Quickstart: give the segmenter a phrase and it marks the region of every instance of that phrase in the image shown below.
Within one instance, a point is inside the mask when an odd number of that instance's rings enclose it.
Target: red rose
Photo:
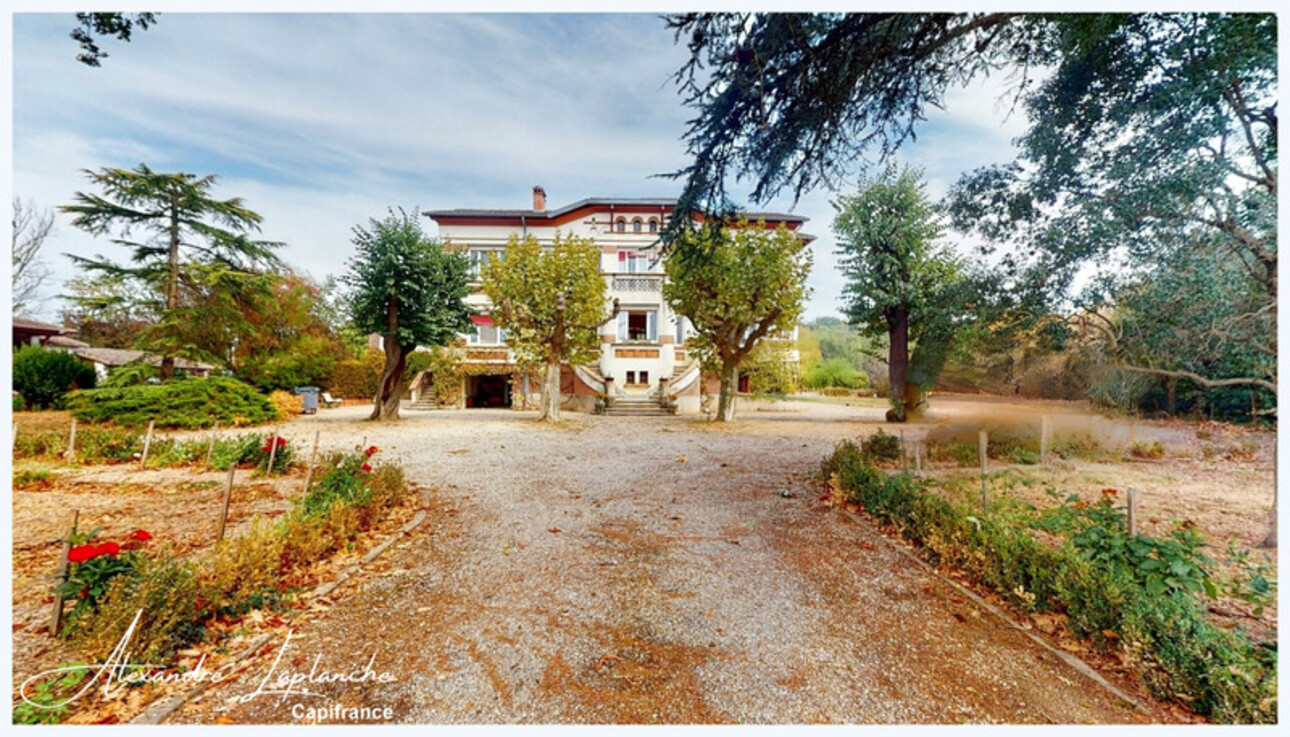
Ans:
[[[274,438],[274,441],[279,449],[286,446],[288,442],[285,438],[279,436]]]
[[[115,542],[107,542],[100,545],[95,548],[95,557],[103,555],[114,556],[118,555],[120,552],[120,546]]]
[[[364,463],[361,468],[362,470],[366,472],[370,472],[372,471],[372,467],[370,464]]]
[[[374,445],[367,448],[364,452],[365,456],[369,457],[369,458],[373,455],[378,452],[378,448]]]
[[[75,563],[80,563],[91,559],[98,556],[97,546],[91,545],[80,545],[72,548],[68,554],[68,561]]]
[[[152,539],[153,537],[150,533],[142,529],[138,529],[130,534],[129,539],[133,541],[144,542]]]
[[[1118,491],[1113,488],[1105,488],[1100,492],[1105,496],[1112,497],[1117,495]]]

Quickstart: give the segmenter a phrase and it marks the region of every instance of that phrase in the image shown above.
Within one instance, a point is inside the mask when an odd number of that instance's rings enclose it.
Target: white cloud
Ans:
[[[679,184],[651,176],[686,164],[681,138],[689,115],[668,78],[686,56],[655,15],[266,15],[169,13],[127,45],[115,43],[100,70],[75,63],[67,14],[14,16],[14,192],[48,207],[64,204],[88,184],[79,170],[147,163],[155,169],[220,174],[219,197],[239,196],[264,217],[264,237],[288,242],[285,259],[317,276],[343,271],[352,226],[383,214],[385,207],[525,207],[531,186],[542,183],[556,206],[588,196],[674,196]],[[938,195],[963,169],[1010,159],[1008,141],[1020,131],[1018,118],[1002,128],[988,92],[950,92],[947,113],[931,120],[902,158],[925,166]],[[837,313],[842,281],[834,266],[828,192],[806,195],[795,211],[812,219],[806,229],[818,236],[810,317]],[[55,252],[111,253],[116,246],[80,233],[61,217]],[[66,258],[51,256],[58,280],[73,275]],[[782,198],[757,209],[788,209]]]

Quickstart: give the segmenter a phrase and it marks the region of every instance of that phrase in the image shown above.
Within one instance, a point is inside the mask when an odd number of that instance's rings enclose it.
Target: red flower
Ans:
[[[370,472],[372,471],[372,467],[370,464],[364,463],[361,468],[362,470],[366,472]]]
[[[1115,497],[1118,493],[1117,489],[1112,488],[1105,488],[1101,492],[1104,496],[1111,497]]]
[[[103,555],[114,556],[118,555],[121,549],[119,544],[115,542],[107,542],[95,547],[96,552],[95,557]]]
[[[68,554],[68,561],[75,563],[80,563],[91,559],[99,555],[97,546],[93,545],[80,545],[72,548]]]
[[[137,529],[129,535],[129,540],[140,542],[145,542],[152,539],[153,537],[150,533],[142,529]]]
[[[373,455],[378,452],[379,449],[374,445],[368,447],[364,452],[365,456],[370,458]]]

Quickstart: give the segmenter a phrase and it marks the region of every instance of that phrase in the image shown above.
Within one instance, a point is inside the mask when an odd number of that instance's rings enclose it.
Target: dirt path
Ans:
[[[342,707],[391,707],[391,721],[407,723],[889,723],[950,722],[1070,723],[1168,720],[1162,712],[1136,713],[1016,632],[981,612],[895,550],[873,530],[824,506],[808,476],[838,439],[871,430],[881,409],[832,407],[818,411],[828,422],[797,422],[807,416],[758,417],[723,428],[679,418],[630,419],[575,416],[564,429],[539,428],[515,412],[410,413],[396,427],[372,427],[349,407],[293,423],[289,431],[301,440],[320,430],[324,447],[368,441],[406,466],[410,479],[440,487],[435,523],[396,551],[389,571],[354,584],[341,602],[297,632],[273,673],[308,673],[317,656],[320,670],[346,673],[367,663],[397,679],[390,683],[334,683],[312,686]],[[302,721],[300,708],[326,706],[324,699],[261,697],[237,704],[274,667],[275,649],[265,651],[243,677],[210,690],[169,719],[176,723]]]

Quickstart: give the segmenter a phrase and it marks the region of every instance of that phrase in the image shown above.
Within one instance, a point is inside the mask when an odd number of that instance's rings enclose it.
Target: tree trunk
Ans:
[[[370,420],[398,420],[401,394],[401,382],[406,369],[407,350],[393,334],[384,336],[384,345],[386,358],[377,394],[374,399],[374,408]]]
[[[889,331],[889,394],[892,405],[886,416],[888,422],[906,422],[908,411],[913,408],[908,404],[910,396],[910,388],[907,380],[909,365],[908,334],[908,309],[895,307],[886,309]],[[917,400],[915,389],[914,396],[915,404]]]
[[[370,420],[399,420],[400,385],[406,366],[407,351],[398,338],[399,301],[395,296],[389,296],[387,303],[387,328],[383,342],[386,359],[377,393],[374,399],[374,407]]]
[[[1166,385],[1167,391],[1167,412],[1171,417],[1177,415],[1177,389],[1178,381],[1177,377],[1170,377],[1167,381]]]
[[[732,361],[728,361],[722,364],[718,410],[714,420],[722,422],[732,421],[734,417],[735,403],[738,379],[738,364]]]
[[[558,422],[560,418],[560,363],[558,359],[548,361],[545,365],[543,375],[543,384],[541,400],[541,411],[539,420],[551,422]]]
[[[170,194],[170,217],[168,259],[167,290],[166,307],[169,318],[179,305],[178,285],[179,281],[179,230],[178,203],[176,195]],[[174,374],[175,361],[173,356],[167,354],[162,360],[160,367],[160,377],[163,381],[171,379]]]

